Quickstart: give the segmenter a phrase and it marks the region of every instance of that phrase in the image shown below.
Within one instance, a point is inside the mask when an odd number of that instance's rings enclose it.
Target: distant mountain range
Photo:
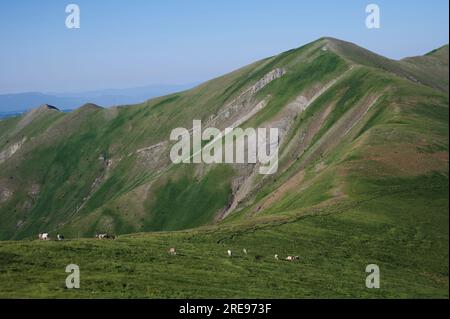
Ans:
[[[28,92],[13,94],[0,94],[0,118],[10,114],[20,113],[26,111],[44,104],[49,104],[57,106],[60,110],[68,110],[77,108],[87,103],[92,103],[106,107],[110,106],[119,105],[134,104],[146,101],[147,99],[189,89],[195,86],[195,84],[186,84],[182,85],[151,85],[147,86],[123,89],[108,89],[84,92],[64,93],[54,93]]]

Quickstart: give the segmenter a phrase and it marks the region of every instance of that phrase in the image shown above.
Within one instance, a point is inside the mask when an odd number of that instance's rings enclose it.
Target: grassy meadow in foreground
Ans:
[[[300,213],[262,219],[257,223],[228,223],[196,230],[168,233],[138,234],[120,237],[114,241],[103,241],[92,239],[67,240],[63,242],[45,241],[2,242],[0,246],[0,297],[105,298],[217,298],[221,297],[238,298],[411,298],[448,298],[448,185],[446,177],[437,175],[426,179],[415,179],[400,181],[396,190],[379,193],[369,192],[364,196],[325,207],[316,207]],[[65,286],[65,266],[71,263],[79,264],[81,273],[81,288],[69,290]],[[365,285],[365,267],[372,262],[380,266],[381,289],[367,289]],[[275,261],[274,254],[283,258],[287,255],[300,255],[299,262]],[[178,255],[172,257],[166,252],[173,246],[177,247]],[[226,257],[228,248],[235,254],[232,258]],[[247,256],[242,251],[243,247],[249,251]]]

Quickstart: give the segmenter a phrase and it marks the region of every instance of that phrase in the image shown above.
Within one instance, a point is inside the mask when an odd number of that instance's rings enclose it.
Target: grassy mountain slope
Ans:
[[[330,38],[323,38],[310,44],[255,63],[190,90],[151,100],[143,104],[106,109],[89,104],[67,115],[44,107],[22,117],[0,121],[0,239],[34,238],[41,231],[62,232],[68,237],[92,236],[97,232],[107,231],[122,234],[150,231],[185,231],[122,236],[113,243],[82,239],[63,243],[9,242],[0,247],[2,291],[5,295],[40,296],[225,297],[448,297],[448,45],[424,56],[394,62],[350,43]],[[167,138],[174,127],[192,128],[192,119],[201,119],[205,126],[223,128],[238,124],[242,127],[277,127],[281,131],[278,172],[273,175],[258,175],[258,165],[240,165],[171,164],[168,153],[172,144]],[[63,266],[70,260],[85,266],[87,279],[84,290],[69,292],[63,288]],[[377,263],[382,269],[384,290],[374,291],[364,288],[365,265]],[[273,254],[302,256],[298,264],[275,261]],[[231,259],[224,257],[228,247],[238,252],[245,247],[252,253]],[[165,251],[175,244],[182,253],[172,261]],[[26,285],[32,277],[49,266],[52,270],[31,285]],[[155,277],[145,277],[150,271]]]
[[[259,200],[265,194],[296,178],[298,171],[308,172],[316,180],[325,179],[319,198],[307,200],[313,205],[331,196],[322,190],[324,186],[331,188],[332,174],[336,188],[346,187],[339,170],[353,170],[358,161],[375,165],[389,165],[387,157],[416,156],[418,161],[431,163],[420,174],[435,170],[446,172],[446,124],[442,122],[448,117],[448,97],[446,93],[430,89],[436,79],[444,79],[443,72],[427,76],[434,81],[427,87],[405,76],[404,63],[385,59],[356,46],[336,39],[325,38],[311,44],[256,63],[225,76],[208,82],[192,90],[148,101],[142,105],[105,109],[88,104],[70,114],[61,114],[52,109],[38,109],[19,119],[2,120],[1,149],[4,154],[10,153],[11,145],[17,148],[14,153],[4,157],[0,177],[3,198],[0,204],[2,238],[21,238],[34,235],[38,232],[62,230],[73,235],[91,235],[97,231],[112,231],[123,233],[150,230],[170,230],[194,227],[212,222],[222,209],[239,197],[239,208]],[[203,123],[222,129],[251,113],[255,105],[263,100],[265,107],[248,118],[243,125],[257,127],[269,125],[282,129],[281,166],[276,176],[257,176],[254,167],[189,165],[175,166],[169,162],[168,152],[171,145],[168,141],[169,132],[176,127],[191,127],[192,119],[202,119]],[[277,69],[284,70],[282,75],[254,89],[271,72]],[[291,205],[293,210],[306,206],[299,189]],[[428,127],[414,127],[414,116],[418,117],[415,121],[428,121],[436,135],[429,134]],[[443,48],[425,57],[446,63],[441,57]],[[369,161],[370,152],[380,151],[383,161]],[[273,206],[272,211],[279,211],[283,204],[278,200],[264,206]],[[214,205],[196,206],[203,198],[210,198]],[[233,186],[243,179],[252,191]],[[299,110],[299,97],[308,102],[306,111]],[[396,138],[380,135],[379,130],[396,132]],[[419,148],[437,148],[441,152],[420,152]],[[382,148],[373,146],[387,142],[393,147]],[[402,173],[391,167],[390,175],[396,176]],[[346,194],[345,188],[333,191]],[[418,64],[415,57],[408,64]],[[401,144],[397,151],[388,150]],[[220,187],[207,187],[208,183]],[[427,139],[418,143],[422,136]],[[310,181],[314,186],[321,183]],[[228,171],[226,175],[218,171]]]

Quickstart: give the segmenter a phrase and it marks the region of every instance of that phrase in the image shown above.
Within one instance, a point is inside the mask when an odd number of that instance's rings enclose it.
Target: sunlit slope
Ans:
[[[192,228],[220,221],[224,223],[241,223],[247,220],[257,221],[268,216],[290,216],[311,207],[360,198],[362,194],[406,187],[410,178],[430,177],[448,180],[448,46],[424,57],[395,61],[384,58],[351,44],[334,39],[323,38],[306,46],[260,61],[187,91],[151,100],[143,104],[105,109],[92,105],[86,105],[71,113],[65,114],[46,108],[32,115],[0,121],[0,239],[15,239],[33,237],[41,231],[61,231],[68,237],[89,236],[102,231],[125,233]],[[280,162],[277,175],[260,176],[256,165],[207,165],[199,164],[173,165],[169,158],[171,130],[177,127],[192,128],[192,119],[201,119],[205,126],[213,126],[222,130],[237,123],[244,127],[278,127],[281,133]]]
[[[398,76],[409,80],[409,81],[428,86],[447,93],[448,95],[448,44],[442,47],[432,51],[423,56],[407,58],[400,61],[392,60],[362,48],[354,44],[340,40],[331,38],[327,38],[331,48],[341,56],[347,60],[359,64],[375,68],[393,73]]]

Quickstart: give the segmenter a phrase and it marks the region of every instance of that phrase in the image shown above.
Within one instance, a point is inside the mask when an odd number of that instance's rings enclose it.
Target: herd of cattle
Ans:
[[[286,261],[294,261],[299,260],[299,256],[292,256],[290,255],[285,258]],[[168,250],[170,255],[176,255],[176,249],[177,248],[173,247]],[[230,259],[233,255],[233,253],[231,250],[227,250],[227,254]],[[243,252],[246,256],[248,253],[246,249],[246,248],[243,248]],[[277,260],[279,260],[279,258],[278,254],[275,254],[274,257]]]
[[[40,240],[50,240],[50,238],[49,233],[39,233],[38,238]],[[57,240],[64,240],[64,237],[62,235],[58,234],[57,235]]]
[[[116,236],[113,234],[105,233],[95,234],[95,238],[100,239],[116,239]],[[41,240],[51,240],[49,233],[39,233],[38,235],[38,239]],[[60,240],[64,240],[64,236],[58,233],[56,239],[60,241]]]
[[[104,233],[100,233],[102,234],[97,234],[96,233],[95,238],[100,239],[116,239],[116,237],[114,234]],[[41,233],[37,236],[39,240],[51,240],[49,234],[50,233]],[[285,258],[286,261],[294,261],[299,260],[299,256],[292,256],[290,255]],[[175,247],[171,247],[168,252],[171,255],[176,255],[177,253],[176,249]],[[64,240],[64,236],[60,235],[62,234],[57,234],[57,240]],[[232,257],[233,255],[232,251],[227,249],[227,253],[228,257]],[[248,253],[246,249],[246,248],[243,248],[243,252],[246,256]],[[277,261],[279,258],[278,254],[275,254],[274,257]]]

